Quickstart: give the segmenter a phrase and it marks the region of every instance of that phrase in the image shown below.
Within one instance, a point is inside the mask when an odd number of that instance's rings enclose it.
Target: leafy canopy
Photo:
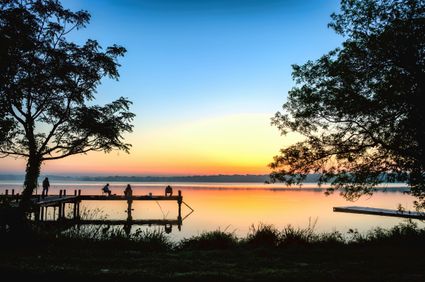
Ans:
[[[338,188],[347,198],[354,198],[366,193],[371,194],[375,185],[385,181],[407,181],[414,195],[423,200],[425,195],[425,135],[423,101],[425,94],[425,0],[342,0],[340,14],[332,14],[332,22],[328,25],[345,39],[341,47],[331,51],[316,61],[309,61],[302,65],[293,65],[293,78],[296,84],[288,94],[288,100],[283,106],[283,111],[277,113],[271,121],[285,134],[293,130],[305,136],[304,140],[281,150],[270,165],[273,170],[271,176],[274,181],[281,181],[291,184],[299,184],[308,173],[320,173],[319,184],[326,182],[332,183],[330,191]]]
[[[67,35],[71,32],[85,27],[91,16],[85,11],[74,12],[62,7],[58,0],[0,0],[0,152],[0,156],[14,156],[27,158],[29,162],[35,164],[91,151],[109,151],[113,149],[129,150],[130,145],[123,141],[123,133],[132,131],[131,121],[135,115],[129,111],[130,101],[122,97],[111,103],[103,106],[93,105],[94,95],[102,77],[119,78],[117,57],[123,56],[126,51],[122,46],[113,45],[104,50],[96,40],[88,40],[82,45],[67,41]]]

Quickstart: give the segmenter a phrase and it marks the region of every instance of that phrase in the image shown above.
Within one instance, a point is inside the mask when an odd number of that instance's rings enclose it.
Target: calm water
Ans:
[[[351,228],[364,232],[373,227],[390,227],[406,220],[401,218],[333,212],[333,206],[348,206],[353,205],[380,208],[396,209],[400,203],[407,209],[413,210],[412,205],[414,198],[401,192],[401,190],[394,187],[388,187],[385,192],[381,191],[377,192],[371,197],[363,197],[354,202],[348,202],[337,193],[330,196],[325,196],[322,190],[313,184],[305,185],[301,188],[288,188],[283,185],[269,185],[253,183],[131,183],[134,195],[163,195],[165,186],[171,185],[176,195],[178,190],[182,191],[184,202],[193,208],[194,212],[190,214],[190,209],[182,205],[182,217],[188,216],[184,220],[180,232],[175,225],[170,233],[171,239],[176,240],[203,232],[220,229],[234,232],[241,237],[247,234],[251,225],[266,224],[273,224],[280,229],[289,224],[298,227],[307,227],[310,222],[316,222],[315,230],[321,232],[337,230],[345,233]],[[133,219],[177,219],[177,203],[173,201],[135,201],[133,205]],[[126,219],[126,210],[127,206],[125,201],[88,201],[81,204],[82,208],[89,211],[100,210],[99,216],[106,217],[110,219]],[[83,194],[100,194],[104,183],[82,182],[52,183],[49,194],[58,194],[60,189],[66,189],[68,195],[73,194],[74,189],[81,189]],[[15,189],[15,193],[22,191],[22,185],[15,182],[0,182],[0,193],[4,193],[4,189]],[[122,195],[127,183],[109,183],[113,194]],[[155,228],[164,229],[164,226],[132,226],[133,230],[140,228]],[[42,193],[40,187],[37,193]]]

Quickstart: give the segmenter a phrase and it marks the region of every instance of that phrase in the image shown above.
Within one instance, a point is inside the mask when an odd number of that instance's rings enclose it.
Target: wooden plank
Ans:
[[[134,200],[132,201],[139,200],[155,200],[153,201],[162,200],[160,201],[167,200],[177,201],[182,197],[176,196],[154,196],[156,195],[148,196],[150,195],[136,196],[129,197],[122,195],[113,195],[109,196],[101,195],[83,195],[79,196],[80,201],[81,200],[92,200],[101,201],[106,200],[104,201],[119,200]]]
[[[158,219],[130,220],[132,221],[124,220],[95,220],[97,219],[91,220],[68,220],[68,219],[64,221],[66,222],[75,224],[86,225],[124,225],[128,224],[135,225],[163,225],[167,224],[176,225],[180,225],[183,223],[182,222],[178,220],[164,219]],[[57,223],[62,221],[51,220],[47,220],[42,223]]]
[[[127,199],[136,200],[171,200],[176,201],[182,198],[181,196],[169,196],[151,195],[153,196],[145,195],[135,196],[129,197],[122,195],[113,195],[109,196],[105,195],[79,195],[64,196],[54,195],[48,196],[42,199],[41,196],[33,195],[32,197],[32,201],[37,202],[43,203],[52,202],[58,200],[62,201],[75,199],[77,198],[81,200],[129,200]],[[0,195],[1,198],[7,198],[20,199],[22,195]]]
[[[34,203],[39,206],[53,206],[57,205],[61,203],[71,203],[77,200],[78,200],[78,196],[61,196],[63,197],[57,196],[48,196],[48,197],[40,199],[40,200],[36,199],[35,198]]]
[[[334,207],[333,210],[335,212],[343,212],[350,213],[365,214],[396,217],[408,218],[421,219],[425,219],[425,214],[423,213],[412,211],[403,211],[387,209],[376,208],[366,207],[352,206],[348,206],[346,207]]]
[[[182,200],[182,196],[162,196],[156,195],[148,196],[150,195],[136,196],[129,197],[122,195],[113,195],[109,196],[101,195],[91,195],[69,196],[51,195],[53,196],[48,196],[44,198],[40,198],[37,196],[32,196],[32,201],[36,204],[42,206],[53,205],[65,202],[73,202],[76,200],[91,200],[100,201],[132,200],[134,201],[141,200],[150,201],[148,200],[159,201],[157,200],[164,201],[177,201]],[[20,196],[13,196],[12,197],[19,200]],[[2,197],[9,198],[13,198],[9,195],[5,196]]]

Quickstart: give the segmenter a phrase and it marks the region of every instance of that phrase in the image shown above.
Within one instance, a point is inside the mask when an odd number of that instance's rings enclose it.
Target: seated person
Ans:
[[[109,188],[109,183],[107,183],[102,189],[103,192],[108,194],[109,197],[111,194],[111,190]]]
[[[168,185],[167,187],[166,185],[165,192],[165,196],[172,196],[173,192],[172,187]]]
[[[130,185],[131,184],[128,184],[124,191],[124,195],[127,197],[131,197],[132,195],[132,189]]]

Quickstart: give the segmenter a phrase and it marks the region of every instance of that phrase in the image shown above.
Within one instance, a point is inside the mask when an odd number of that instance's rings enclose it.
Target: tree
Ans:
[[[374,186],[385,181],[391,182],[406,181],[409,185],[412,193],[422,201],[425,196],[425,124],[423,104],[425,93],[425,2],[421,0],[342,0],[340,13],[331,15],[332,20],[329,27],[345,38],[341,47],[331,51],[315,61],[309,61],[303,65],[293,65],[293,78],[296,84],[288,93],[288,100],[283,106],[283,111],[277,113],[272,119],[272,124],[276,125],[284,135],[293,130],[306,137],[302,141],[281,150],[270,165],[273,170],[270,177],[275,181],[282,181],[288,184],[299,184],[308,173],[320,173],[319,185],[326,182],[331,183],[330,192],[338,188],[347,198],[354,198],[366,193],[371,195]],[[423,201],[416,202],[419,206]]]
[[[81,46],[67,40],[66,36],[71,32],[85,27],[91,16],[85,11],[74,12],[64,8],[58,0],[0,0],[0,157],[13,156],[27,159],[24,187],[21,204],[24,210],[29,209],[30,198],[36,187],[42,162],[59,159],[73,155],[96,151],[108,152],[114,149],[128,151],[131,145],[124,142],[122,134],[132,131],[131,121],[135,115],[128,110],[131,102],[123,97],[104,106],[93,105],[94,94],[103,77],[118,79],[118,57],[123,56],[126,51],[123,47],[114,45],[103,50],[96,40],[88,40]]]

